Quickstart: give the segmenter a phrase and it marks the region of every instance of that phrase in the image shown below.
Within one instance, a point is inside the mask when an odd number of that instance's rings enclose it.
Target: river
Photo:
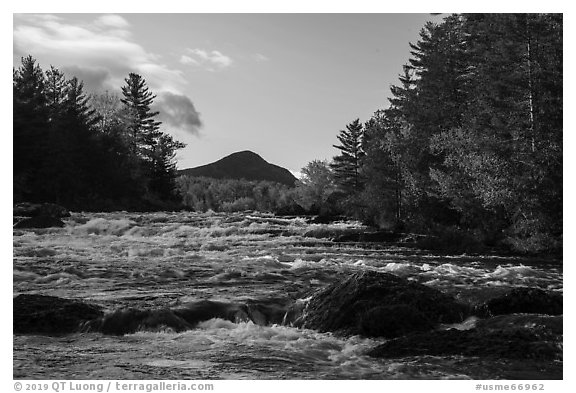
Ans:
[[[302,297],[354,271],[368,269],[392,273],[450,293],[465,302],[478,302],[517,286],[537,287],[562,293],[562,261],[492,255],[443,255],[398,244],[338,243],[330,241],[325,235],[363,228],[357,222],[311,224],[303,218],[283,218],[261,213],[117,213],[73,213],[63,228],[13,230],[13,294],[41,294],[83,300],[113,310],[123,307],[142,308],[174,307],[202,299],[226,302],[266,299],[282,303]],[[455,356],[445,357],[424,356],[395,359],[373,359],[364,353],[385,340],[356,337],[346,337],[280,325],[262,326],[249,321],[211,320],[200,323],[195,329],[177,333],[168,329],[115,336],[98,333],[78,333],[62,336],[14,335],[13,378],[32,379],[466,379],[536,379],[561,378],[562,362],[505,360],[497,361]]]

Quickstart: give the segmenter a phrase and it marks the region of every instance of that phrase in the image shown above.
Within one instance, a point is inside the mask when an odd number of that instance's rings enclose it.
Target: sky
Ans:
[[[13,14],[13,66],[19,67],[22,56],[32,55],[45,70],[51,65],[84,81],[87,92],[118,92],[129,72],[140,73],[157,96],[154,106],[163,122],[162,130],[188,145],[177,154],[178,167],[182,169],[207,164],[237,151],[252,150],[268,161],[296,172],[314,159],[330,159],[339,153],[333,146],[340,130],[357,118],[365,122],[377,110],[387,107],[391,84],[398,84],[398,76],[410,56],[409,42],[415,43],[426,21],[441,21],[442,17],[428,14],[370,14]]]

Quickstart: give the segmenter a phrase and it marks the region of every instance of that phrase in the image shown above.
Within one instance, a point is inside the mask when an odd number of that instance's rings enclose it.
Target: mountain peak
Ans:
[[[288,169],[269,163],[256,153],[248,150],[233,153],[215,162],[194,168],[190,168],[179,171],[180,175],[196,177],[207,177],[221,179],[241,179],[261,181],[270,181],[293,186],[297,180]]]
[[[241,151],[233,153],[223,158],[222,160],[230,159],[251,160],[255,160],[262,161],[266,162],[261,156],[256,153],[249,150],[243,150],[245,151]]]

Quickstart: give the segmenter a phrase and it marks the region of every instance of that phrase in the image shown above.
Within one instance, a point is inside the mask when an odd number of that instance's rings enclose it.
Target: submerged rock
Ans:
[[[215,318],[219,318],[233,322],[249,321],[250,319],[246,305],[233,303],[205,300],[195,302],[191,302],[180,308],[173,310],[174,314],[181,318],[193,327],[200,322]]]
[[[306,214],[306,212],[300,205],[293,203],[295,204],[288,205],[278,208],[274,211],[275,215],[280,216],[301,216]]]
[[[292,299],[286,298],[271,298],[269,299],[251,299],[246,301],[246,310],[249,317],[252,322],[258,325],[264,326],[284,323],[287,312],[293,303]]]
[[[394,339],[382,344],[368,352],[369,356],[380,358],[397,358],[411,356],[473,356],[518,359],[560,360],[562,356],[562,317],[536,316],[528,319],[526,315],[498,317],[479,322],[476,328],[468,330],[459,330],[455,329],[430,331],[423,333],[417,333]]]
[[[100,307],[82,302],[77,300],[66,299],[50,296],[26,294],[16,296],[13,300],[13,332],[16,334],[36,334],[57,335],[71,333],[79,330],[80,326],[86,322],[100,317],[103,313]]]
[[[353,274],[342,281],[330,285],[314,294],[295,323],[296,326],[314,329],[324,332],[335,332],[347,335],[357,334],[372,337],[396,337],[413,332],[427,330],[439,323],[461,322],[468,312],[467,307],[457,302],[451,297],[427,286],[401,278],[392,274],[364,271]]]
[[[489,300],[475,308],[475,314],[482,316],[489,316],[518,313],[529,313],[553,315],[563,315],[563,298],[561,294],[550,292],[537,288],[522,288],[515,288],[502,296]]]
[[[534,314],[513,314],[509,315],[502,315],[476,321],[476,328],[493,331],[509,329],[531,329],[537,332],[541,335],[549,334],[559,336],[563,335],[563,320],[562,316],[554,316]]]
[[[37,216],[35,217],[25,218],[17,222],[12,228],[19,229],[45,228],[58,227],[64,227],[64,222],[59,218],[47,216]]]
[[[121,335],[144,331],[162,331],[169,330],[177,332],[194,329],[198,323],[217,318],[237,323],[250,321],[258,325],[281,324],[291,301],[286,298],[256,300],[251,298],[244,303],[238,303],[203,300],[192,302],[175,309],[150,309],[124,308],[104,313],[101,307],[74,300],[42,295],[20,295],[14,298],[14,334],[40,334],[57,335],[78,332],[98,332],[110,335]]]
[[[134,333],[141,330],[156,331],[171,330],[177,332],[188,330],[193,327],[169,309],[149,310],[147,309],[143,310],[131,308],[121,309],[105,315],[101,318],[89,322],[84,326],[83,330],[88,331],[97,331],[104,334],[119,335]]]
[[[345,234],[334,238],[333,242],[396,242],[400,240],[404,235],[403,234],[386,231],[375,231],[371,232],[364,232]]]

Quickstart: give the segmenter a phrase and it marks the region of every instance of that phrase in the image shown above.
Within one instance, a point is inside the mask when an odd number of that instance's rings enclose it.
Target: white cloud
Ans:
[[[217,71],[229,67],[233,64],[233,60],[229,57],[217,50],[207,51],[203,49],[187,49],[188,55],[184,55],[180,58],[180,62],[183,64],[198,66],[202,67],[209,71]]]
[[[195,60],[188,56],[184,55],[182,55],[179,62],[185,65],[199,65],[199,63]]]
[[[122,29],[126,29],[131,25],[124,18],[118,15],[108,14],[109,15],[104,15],[100,17],[95,20],[94,24],[99,27],[104,27]]]
[[[203,125],[200,116],[191,100],[185,95],[174,94],[167,92],[165,92],[158,95],[157,100],[155,101],[153,109],[160,111],[159,120],[160,120],[170,127],[189,134],[198,135],[199,133],[199,128]]]
[[[134,72],[141,74],[150,88],[158,96],[153,106],[160,111],[160,120],[165,122],[169,132],[178,132],[197,135],[202,124],[200,116],[189,97],[183,94],[182,86],[187,83],[181,71],[163,64],[161,57],[148,51],[131,38],[130,25],[126,19],[117,15],[104,15],[85,23],[72,23],[65,17],[44,14],[40,15],[16,14],[14,20],[13,40],[15,57],[33,55],[44,67],[51,63],[64,72],[68,77],[75,76],[84,81],[87,91],[92,92],[111,90],[119,91],[129,73]]]
[[[106,78],[102,80],[101,89],[118,88],[122,85],[129,72],[141,73],[152,90],[163,91],[180,92],[180,87],[186,83],[182,72],[162,64],[161,59],[130,38],[129,24],[123,17],[116,15],[106,15],[100,16],[90,23],[74,24],[62,17],[50,15],[31,15],[15,14],[13,35],[15,55],[24,56],[30,54],[41,62],[48,61],[60,68],[74,68],[87,70],[104,69],[109,71]]]

